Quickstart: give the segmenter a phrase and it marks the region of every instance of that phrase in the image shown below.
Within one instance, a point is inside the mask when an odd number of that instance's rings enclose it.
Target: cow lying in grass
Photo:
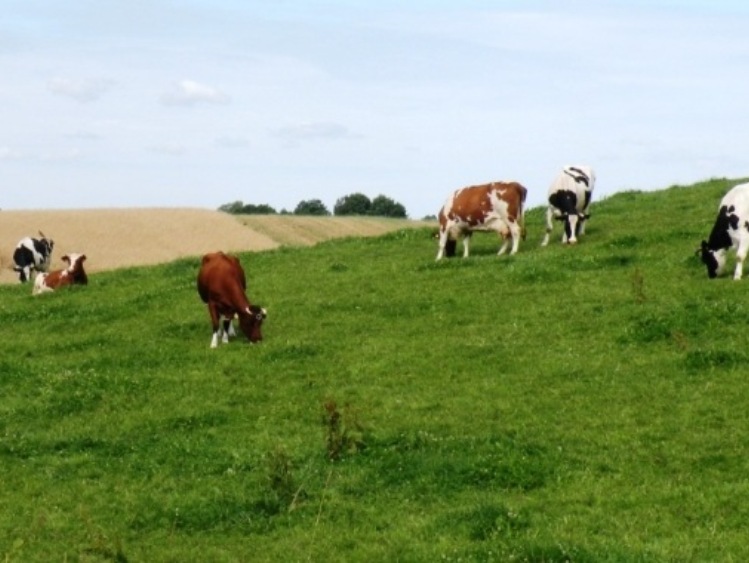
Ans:
[[[85,254],[71,254],[62,257],[62,260],[68,264],[67,268],[60,270],[56,270],[48,273],[42,272],[38,273],[35,279],[33,291],[34,295],[53,290],[63,287],[76,284],[81,285],[86,285],[88,281],[83,265],[86,258]]]

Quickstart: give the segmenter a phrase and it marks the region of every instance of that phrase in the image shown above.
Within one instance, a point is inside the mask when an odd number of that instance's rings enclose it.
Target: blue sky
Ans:
[[[450,191],[466,185],[515,178],[529,189],[529,205],[542,205],[553,177],[564,164],[591,164],[598,174],[595,198],[630,189],[650,190],[717,177],[749,176],[749,6],[746,2],[712,1],[403,1],[353,2],[334,1],[146,0],[114,1],[0,0],[0,183],[0,209],[28,209],[123,207],[216,207],[237,200],[292,210],[301,199],[320,199],[332,210],[337,199],[350,193],[383,194],[405,205],[411,218],[435,214]]]

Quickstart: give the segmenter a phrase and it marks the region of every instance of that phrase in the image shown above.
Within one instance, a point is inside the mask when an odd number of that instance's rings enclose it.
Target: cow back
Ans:
[[[516,221],[523,216],[523,205],[527,195],[527,189],[517,182],[493,182],[486,184],[470,186],[455,191],[448,199],[440,211],[439,218],[440,224],[443,229],[448,220],[456,220],[474,226],[482,224],[490,215],[499,211],[497,203],[504,202],[507,206],[507,220]]]
[[[198,292],[202,300],[207,303],[211,298],[222,297],[239,292],[243,294],[246,290],[246,278],[245,273],[238,259],[222,252],[217,252],[204,255],[202,259],[197,281],[198,285]]]

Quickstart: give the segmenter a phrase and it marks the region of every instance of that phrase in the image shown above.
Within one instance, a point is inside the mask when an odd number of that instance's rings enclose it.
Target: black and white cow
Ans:
[[[722,274],[726,265],[726,256],[728,249],[732,248],[736,249],[736,264],[734,274],[734,280],[741,280],[743,273],[743,263],[749,250],[749,182],[735,186],[722,198],[715,223],[707,241],[703,240],[699,251],[702,261],[706,265],[709,278],[714,278]]]
[[[19,241],[13,255],[14,265],[13,269],[19,273],[19,278],[22,283],[30,280],[32,270],[43,272],[48,271],[51,261],[51,256],[54,245],[54,241],[46,238],[44,234],[40,231],[41,239],[35,239],[30,237],[26,237]]]
[[[590,216],[588,211],[595,183],[595,173],[590,166],[579,165],[581,166],[565,166],[550,186],[548,193],[549,206],[546,215],[546,230],[542,245],[547,246],[553,226],[553,219],[562,221],[564,225],[562,243],[576,244],[578,235],[584,234],[586,221]]]

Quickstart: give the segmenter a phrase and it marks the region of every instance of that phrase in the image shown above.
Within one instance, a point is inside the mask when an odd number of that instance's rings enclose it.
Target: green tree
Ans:
[[[293,213],[296,215],[305,215],[326,216],[331,215],[329,211],[320,199],[314,199],[312,200],[304,200],[299,202]]]
[[[368,197],[361,193],[353,193],[338,199],[334,207],[334,215],[368,215],[370,211],[372,203]]]
[[[242,208],[244,207],[244,203],[240,200],[238,200],[233,202],[224,204],[219,207],[218,210],[221,211],[232,214],[237,214],[242,213]]]
[[[245,214],[275,214],[277,213],[275,209],[269,205],[265,204],[247,204],[242,207],[240,213]]]
[[[405,207],[401,204],[394,201],[394,200],[383,195],[379,195],[372,200],[369,214],[375,216],[380,216],[398,218],[406,218],[407,216]]]

